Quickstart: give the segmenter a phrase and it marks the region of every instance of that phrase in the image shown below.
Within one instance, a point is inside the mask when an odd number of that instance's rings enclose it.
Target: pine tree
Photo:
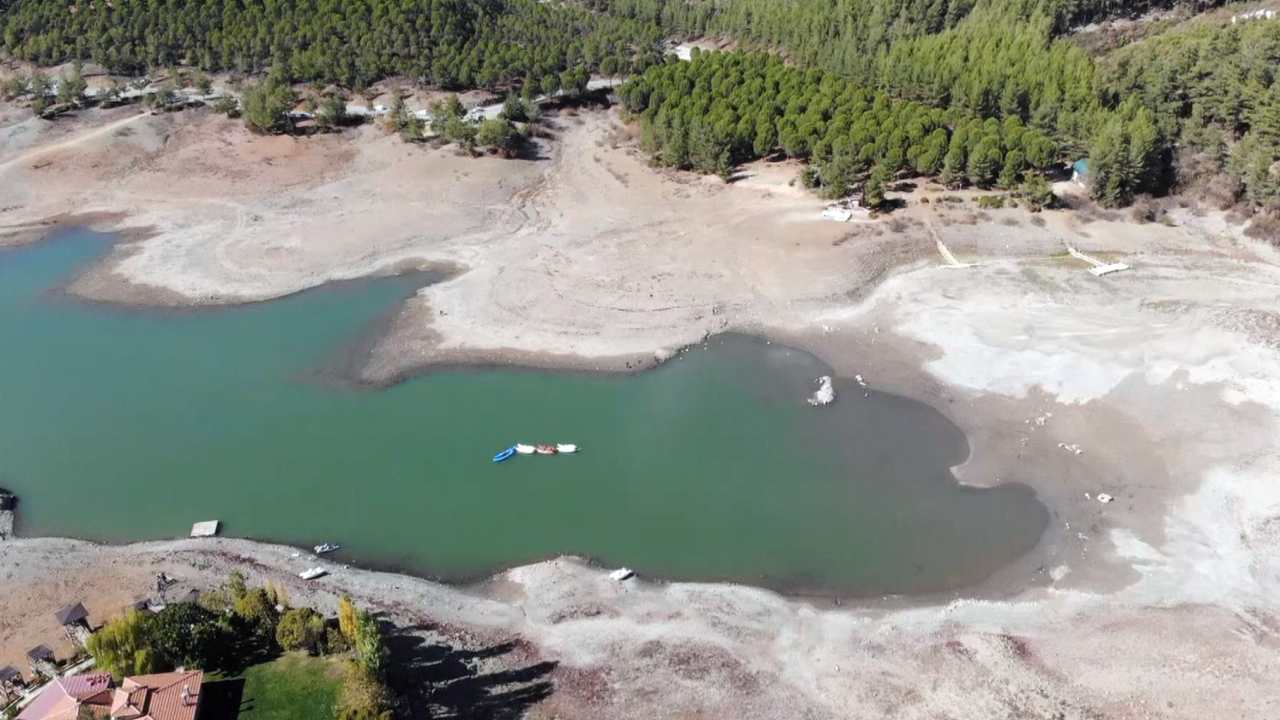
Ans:
[[[999,140],[993,136],[986,136],[979,142],[969,159],[967,167],[969,181],[976,185],[985,188],[992,185],[1000,168],[1001,156]]]
[[[862,205],[873,210],[881,209],[886,201],[885,193],[886,185],[892,176],[889,171],[884,165],[875,165],[863,187]]]

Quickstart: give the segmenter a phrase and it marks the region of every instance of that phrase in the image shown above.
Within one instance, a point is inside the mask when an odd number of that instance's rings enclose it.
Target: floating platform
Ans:
[[[217,535],[219,531],[220,522],[216,520],[199,522],[193,524],[190,535],[192,537],[212,537]]]

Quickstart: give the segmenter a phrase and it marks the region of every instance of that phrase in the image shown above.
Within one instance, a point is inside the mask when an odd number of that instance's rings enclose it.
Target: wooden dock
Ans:
[[[219,521],[213,520],[211,521],[198,522],[193,524],[190,537],[212,537],[217,535],[219,528]]]

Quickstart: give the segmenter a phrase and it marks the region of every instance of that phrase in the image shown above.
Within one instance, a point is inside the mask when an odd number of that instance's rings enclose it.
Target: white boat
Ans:
[[[327,570],[321,567],[313,567],[299,573],[299,577],[304,580],[314,580],[327,574]]]
[[[517,443],[515,447],[517,454],[526,455],[534,454],[536,449],[534,445],[523,444]]]
[[[313,547],[315,554],[319,555],[332,552],[341,549],[341,545],[330,543],[324,543]]]
[[[609,574],[610,579],[618,582],[622,582],[635,576],[635,572],[629,568],[624,567],[613,571]]]
[[[558,453],[567,454],[577,453],[578,448],[576,444],[557,444],[556,447]]]

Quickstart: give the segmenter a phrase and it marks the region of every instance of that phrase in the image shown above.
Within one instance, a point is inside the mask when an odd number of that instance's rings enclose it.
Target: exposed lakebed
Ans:
[[[183,535],[194,521],[221,518],[227,534],[308,545],[332,540],[348,547],[337,558],[459,580],[567,552],[670,579],[739,581],[784,589],[856,595],[948,589],[976,582],[1035,546],[1048,514],[1025,485],[985,490],[958,486],[948,471],[968,455],[966,439],[954,424],[925,404],[836,380],[837,403],[817,409],[804,402],[826,366],[802,352],[744,337],[721,337],[648,373],[614,376],[487,369],[443,369],[379,391],[331,381],[357,346],[422,280],[391,278],[340,284],[264,304],[178,313],[81,303],[55,290],[107,249],[108,237],[71,230],[50,241],[0,254],[0,483],[22,497],[19,532],[123,541]],[[494,466],[492,453],[515,442],[577,442],[583,451],[574,456],[522,457]]]

